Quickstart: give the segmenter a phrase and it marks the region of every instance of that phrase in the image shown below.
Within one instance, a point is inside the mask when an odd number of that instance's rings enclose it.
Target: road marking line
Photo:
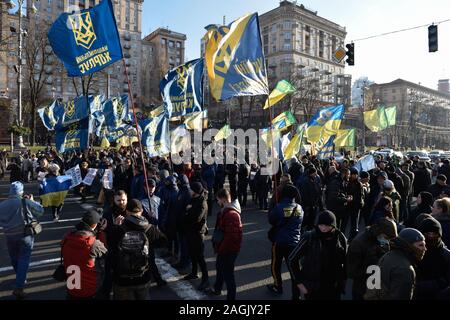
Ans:
[[[81,221],[81,218],[75,218],[73,219],[64,219],[57,221],[59,222],[49,221],[44,221],[40,222],[41,225],[54,224],[63,223],[68,222]],[[0,226],[0,230],[3,230],[2,226],[1,228]]]
[[[178,272],[177,270],[173,268],[164,260],[160,258],[156,258],[155,261],[161,273],[161,277],[168,282],[168,286],[183,300],[198,300],[205,299],[206,295],[203,294],[197,290],[191,285],[189,281],[181,280],[182,276]]]
[[[46,264],[50,264],[61,261],[60,260],[60,258],[53,258],[55,259],[50,259],[38,261],[32,262],[30,263],[29,268],[30,268]],[[0,272],[12,271],[13,269],[13,267],[11,265],[10,267],[6,267],[0,268]]]

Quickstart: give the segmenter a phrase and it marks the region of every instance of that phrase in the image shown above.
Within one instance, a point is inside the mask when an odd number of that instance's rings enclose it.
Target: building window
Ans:
[[[310,52],[310,48],[311,50],[310,43],[310,35],[306,35],[305,38],[305,51],[308,55]]]
[[[310,32],[311,30],[310,31],[310,26],[305,26],[305,32]]]
[[[276,32],[277,31],[277,27],[276,24],[273,24],[271,27],[271,32]]]
[[[128,30],[130,29],[129,24],[126,24],[125,29]]]
[[[59,0],[57,5],[58,9],[64,9],[64,0]]]
[[[273,47],[272,45],[272,53],[276,52],[277,51],[276,46],[275,44]]]
[[[163,38],[161,40],[161,44],[164,46],[168,45],[167,44],[167,39]]]
[[[75,0],[69,0],[69,5],[75,5]]]
[[[283,26],[284,30],[290,30],[292,26],[291,23],[291,21],[289,20],[287,20],[283,22]]]
[[[181,42],[177,41],[176,43],[176,47],[179,48],[181,48]]]
[[[283,45],[283,49],[286,51],[292,50],[291,49],[291,44],[290,43],[286,43]]]
[[[174,48],[174,41],[169,41],[169,48]]]
[[[392,93],[396,93],[396,89],[392,89]]]
[[[90,0],[89,3],[89,7],[91,8],[95,6],[95,0]]]
[[[134,31],[138,32],[138,27],[136,24],[134,27]]]

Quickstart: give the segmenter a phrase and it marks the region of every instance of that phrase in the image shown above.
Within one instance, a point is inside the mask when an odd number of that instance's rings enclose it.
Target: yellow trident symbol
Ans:
[[[76,123],[71,125],[70,125],[67,132],[66,139],[70,139],[75,137],[77,133],[78,129],[77,131],[77,125]]]
[[[177,84],[180,89],[184,92],[186,88],[186,82],[187,78],[189,75],[190,65],[187,66],[183,65],[176,69],[176,70],[178,77]]]
[[[92,22],[91,17],[89,11],[81,14],[76,14],[69,16],[70,21],[72,26],[72,29],[77,45],[81,46],[89,50],[92,45],[96,39],[96,36]]]
[[[74,116],[75,110],[74,101],[72,101],[74,100],[70,101],[66,104],[65,105],[65,112],[68,117],[68,118],[72,118],[73,114]]]

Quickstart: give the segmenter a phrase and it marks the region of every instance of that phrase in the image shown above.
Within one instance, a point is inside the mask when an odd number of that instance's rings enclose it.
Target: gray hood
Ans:
[[[239,202],[237,199],[235,200],[230,203],[225,205],[222,211],[226,210],[224,209],[230,208],[237,211],[240,215],[241,213],[241,207]]]

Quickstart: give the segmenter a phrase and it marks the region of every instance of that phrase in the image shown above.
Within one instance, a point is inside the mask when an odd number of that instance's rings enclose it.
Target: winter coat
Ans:
[[[371,227],[367,227],[364,231],[358,234],[349,245],[347,257],[347,272],[348,278],[353,279],[353,284],[352,289],[354,294],[364,295],[367,289],[366,282],[368,277],[367,268],[372,265],[377,265],[379,260],[385,253],[389,251],[389,248],[380,246],[376,236]]]
[[[293,200],[285,198],[269,212],[268,217],[269,222],[275,230],[274,243],[285,246],[296,246],[300,240],[300,230],[304,215],[302,207]]]
[[[333,212],[337,216],[342,216],[345,210],[345,206],[347,202],[347,193],[346,186],[344,186],[344,182],[341,178],[339,173],[332,178],[327,185],[326,192],[326,205],[327,209]]]
[[[347,194],[353,196],[353,200],[347,204],[347,209],[351,212],[357,212],[363,208],[364,204],[364,194],[363,185],[358,181],[351,181],[348,183],[347,190]]]
[[[448,182],[450,183],[450,165],[447,165],[445,164],[441,166],[438,170],[438,174],[441,174],[446,176]]]
[[[432,204],[422,203],[421,204],[414,208],[410,213],[407,220],[406,225],[409,228],[416,228],[417,230],[416,220],[419,215],[424,213],[429,214],[432,212]]]
[[[68,287],[68,294],[73,297],[82,298],[94,297],[102,285],[104,274],[104,263],[100,258],[104,257],[108,251],[104,244],[104,239],[101,234],[97,235],[89,226],[82,222],[76,226],[76,229],[66,235],[62,241],[61,246],[61,252],[64,263],[64,267],[67,273],[68,267],[74,265],[80,268],[80,289]]]
[[[141,199],[145,196],[145,192],[144,188],[145,184],[145,178],[143,173],[140,173],[132,178],[130,192],[130,199]]]
[[[160,198],[155,195],[151,195],[150,198],[150,203],[151,205],[149,209],[148,199],[146,195],[142,200],[141,198],[141,203],[143,207],[143,215],[149,222],[150,223],[156,226],[158,225],[159,217],[159,213],[161,209],[162,203]]]
[[[298,162],[294,162],[290,167],[288,171],[289,175],[290,173],[291,179],[292,181],[296,182],[300,176],[304,173],[304,168],[302,164]]]
[[[301,180],[298,187],[302,201],[302,205],[305,210],[309,208],[316,208],[323,209],[322,192],[321,188],[320,183],[317,179],[313,180],[312,181],[309,177],[305,177],[307,178]]]
[[[207,233],[207,221],[208,207],[207,202],[208,194],[206,191],[198,197],[191,199],[189,206],[184,217],[183,227],[188,239],[190,235],[203,235]]]
[[[128,194],[130,194],[131,183],[133,178],[133,170],[131,166],[126,170],[125,169],[122,165],[119,165],[114,171],[114,177],[113,181],[114,189],[117,190],[123,190]]]
[[[187,206],[191,203],[192,197],[191,190],[189,184],[181,186],[177,196],[177,200],[175,204],[175,214],[174,216],[176,225],[177,224],[177,229],[183,229],[184,218],[186,214],[187,208]]]
[[[400,238],[396,238],[391,243],[391,250],[382,257],[378,263],[381,273],[381,290],[371,289],[366,293],[366,299],[373,300],[412,300],[416,278],[416,273],[414,267],[416,259],[410,245]]]
[[[446,247],[450,248],[450,216],[449,214],[443,215],[433,216],[434,218],[440,222],[442,229],[442,240],[444,243]]]
[[[217,254],[221,255],[233,253],[238,253],[241,248],[243,232],[241,220],[240,216],[241,212],[241,208],[239,203],[236,199],[234,201],[224,206],[224,207],[218,215],[216,222],[215,229],[220,230],[223,234],[223,240],[219,243],[214,243],[214,249]]]
[[[446,191],[448,187],[448,185],[446,185],[442,186],[437,183],[435,183],[428,187],[427,191],[432,194],[434,199],[437,199],[443,191]]]
[[[421,168],[423,169],[419,169],[414,172],[415,176],[414,183],[414,196],[417,197],[420,192],[425,191],[426,191],[431,184],[432,182],[431,177],[432,179],[432,174],[431,170],[426,168]]]
[[[289,256],[288,262],[292,275],[294,283],[298,284],[302,283],[310,293],[316,292],[322,289],[332,286],[339,292],[344,292],[345,288],[346,272],[346,265],[347,241],[343,233],[338,230],[334,231],[332,240],[322,240],[320,233],[317,228],[305,233],[296,247]],[[332,241],[333,254],[324,254],[325,241]],[[296,269],[294,264],[300,264],[300,272],[292,272]]]
[[[430,248],[427,244],[427,250],[423,259],[418,264],[416,269],[417,277],[414,298],[420,300],[433,300],[441,298],[444,290],[450,290],[450,252],[442,241],[434,248]]]
[[[212,190],[213,189],[216,175],[216,169],[215,165],[203,165],[202,168],[202,179],[206,184],[206,186],[208,190]]]
[[[117,265],[118,253],[119,245],[126,231],[141,231],[145,233],[149,242],[149,246],[154,248],[163,246],[167,240],[164,234],[159,231],[156,227],[152,225],[142,216],[132,215],[128,215],[121,226],[113,226],[108,236],[109,249],[111,257],[113,276],[113,282],[120,286],[135,286],[147,284],[151,278],[151,267],[146,271],[143,276],[134,278],[121,278],[116,269]],[[151,247],[148,251],[152,251]]]

